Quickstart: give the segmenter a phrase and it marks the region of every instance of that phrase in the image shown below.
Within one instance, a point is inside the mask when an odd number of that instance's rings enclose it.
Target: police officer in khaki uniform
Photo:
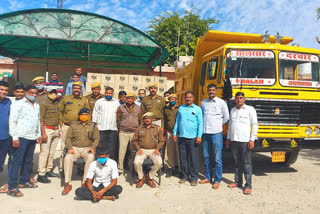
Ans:
[[[145,178],[142,167],[143,163],[146,158],[150,158],[154,164],[151,169],[147,177],[147,181],[150,187],[155,188],[156,186],[153,180],[157,171],[161,168],[162,164],[162,160],[160,150],[164,144],[164,139],[163,132],[158,125],[153,125],[152,112],[148,112],[143,115],[144,120],[143,125],[141,125],[136,129],[135,133],[131,142],[137,151],[134,161],[134,166],[139,178],[139,182],[136,185],[137,188],[141,188],[145,182]]]
[[[158,95],[157,94],[158,88],[158,84],[154,83],[153,83],[148,86],[150,94],[142,99],[141,106],[142,115],[143,115],[148,112],[154,113],[153,114],[153,124],[158,125],[162,128],[164,127],[163,114],[163,109],[165,105],[165,103],[164,98]],[[143,118],[141,118],[140,121],[141,124],[143,124]]]
[[[77,120],[78,116],[77,112],[78,112],[83,108],[89,108],[88,100],[85,97],[81,96],[82,86],[82,82],[73,82],[72,90],[72,94],[70,95],[64,96],[61,101],[59,107],[59,120],[61,131],[61,156],[60,163],[59,168],[60,166],[60,172],[62,169],[63,151],[65,147],[66,134],[67,134],[68,129],[72,122]]]
[[[47,93],[44,87],[45,85],[45,81],[44,77],[38,76],[40,77],[36,77],[32,80],[33,84],[37,89],[38,90],[37,94],[36,101],[39,105],[44,103],[44,102],[47,98]]]
[[[38,167],[38,176],[37,181],[43,183],[48,183],[52,182],[47,177],[56,177],[59,175],[52,172],[53,162],[54,156],[59,138],[59,105],[57,98],[57,90],[53,87],[49,87],[47,90],[48,94],[48,98],[44,100],[40,107],[40,120],[41,130],[42,142],[40,146],[39,162]]]
[[[95,104],[98,99],[103,98],[104,98],[104,95],[100,93],[101,91],[101,84],[100,82],[96,82],[91,85],[92,94],[86,96],[87,100],[88,99],[90,110],[92,113]]]
[[[85,162],[84,172],[81,186],[84,187],[88,170],[90,163],[94,161],[94,155],[95,149],[99,143],[99,132],[97,127],[94,122],[89,122],[90,114],[90,110],[87,108],[83,108],[78,113],[80,121],[74,121],[70,126],[67,132],[66,141],[66,145],[65,145],[68,150],[64,160],[65,186],[64,190],[62,191],[62,195],[68,194],[72,188],[71,181],[73,164],[78,158],[82,157]]]
[[[173,139],[173,129],[175,125],[177,113],[179,108],[179,104],[177,102],[177,97],[175,94],[171,94],[168,98],[168,104],[169,105],[164,108],[164,127],[166,136],[167,136],[165,148],[165,161],[168,167],[168,169],[166,177],[170,177],[173,175],[178,175],[180,166],[179,153],[178,142],[174,142]]]

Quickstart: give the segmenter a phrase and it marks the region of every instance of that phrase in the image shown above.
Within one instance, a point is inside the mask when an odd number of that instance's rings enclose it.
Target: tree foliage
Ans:
[[[317,8],[316,13],[317,11],[317,19],[320,20],[320,8]]]
[[[194,10],[186,11],[181,15],[177,12],[167,12],[156,17],[149,23],[147,34],[149,35],[158,41],[168,50],[169,54],[168,58],[163,62],[172,65],[177,58],[177,48],[179,28],[180,28],[179,45],[180,43],[179,55],[186,55],[186,51],[189,56],[193,56],[194,54],[197,42],[197,38],[203,35],[213,24],[217,24],[219,20],[211,18],[203,19],[197,14],[200,11],[196,9]],[[187,40],[189,34],[189,42]]]

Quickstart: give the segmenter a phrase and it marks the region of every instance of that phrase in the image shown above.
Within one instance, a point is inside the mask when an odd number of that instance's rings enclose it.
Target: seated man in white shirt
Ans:
[[[86,186],[78,188],[75,192],[79,199],[86,200],[91,200],[97,202],[103,199],[106,200],[110,200],[114,201],[122,191],[122,187],[119,185],[117,185],[117,180],[119,176],[117,167],[117,163],[113,160],[109,158],[109,153],[107,150],[103,151],[98,149],[96,153],[97,156],[97,160],[92,162],[89,167],[87,175]]]

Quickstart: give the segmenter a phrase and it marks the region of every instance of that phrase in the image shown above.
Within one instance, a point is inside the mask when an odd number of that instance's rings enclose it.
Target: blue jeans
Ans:
[[[213,175],[212,170],[212,160],[211,162],[212,155],[214,155],[215,165],[215,173],[214,182],[219,183],[221,182],[223,169],[222,168],[222,156],[223,140],[223,136],[221,131],[220,133],[214,134],[203,134],[202,138],[203,144],[203,154],[206,171],[205,175],[207,180],[212,180]]]
[[[8,139],[4,139],[0,140],[0,172],[4,171],[3,170],[3,167],[7,154],[9,151],[9,150],[11,143],[10,138],[6,138]]]
[[[180,138],[179,136],[179,150],[181,169],[182,179],[186,179],[187,181],[189,178],[189,174],[191,177],[191,181],[196,181],[198,180],[199,166],[199,146],[196,142],[196,138],[190,138],[192,139],[186,138]],[[189,162],[190,164],[190,170],[189,167]]]
[[[36,140],[30,140],[23,138],[19,138],[20,142],[20,147],[18,148],[13,148],[12,151],[11,158],[11,162],[9,170],[8,180],[9,190],[15,189],[18,187],[18,183],[19,171],[20,173],[20,184],[24,184],[28,182],[29,181],[31,164],[33,159],[34,152],[36,144]]]

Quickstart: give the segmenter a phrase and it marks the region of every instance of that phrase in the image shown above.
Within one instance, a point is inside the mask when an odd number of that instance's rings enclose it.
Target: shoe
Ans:
[[[212,186],[213,189],[219,189],[220,185],[220,183],[215,182]]]
[[[252,191],[251,189],[245,188],[243,192],[243,194],[248,195],[250,195]]]
[[[227,185],[229,186],[227,187],[232,188],[238,187],[240,186],[235,183],[231,183]]]
[[[156,185],[153,180],[154,179],[150,179],[149,177],[148,182],[148,183],[151,188],[155,188],[156,186]]]
[[[172,169],[168,169],[168,170],[165,177],[168,178],[170,178],[172,176],[173,172],[173,170]]]
[[[143,185],[145,181],[145,177],[143,175],[143,178],[139,180],[140,181],[136,184],[136,188],[141,188]]]
[[[179,182],[181,184],[186,182],[186,179],[180,179]]]
[[[49,177],[59,177],[59,174],[55,173],[51,172],[53,171],[48,171],[47,173],[46,171],[46,176]]]
[[[197,184],[197,182],[195,181],[193,181],[189,184],[192,186],[196,186]]]
[[[202,179],[204,180],[200,180],[199,183],[200,184],[206,184],[211,182],[211,181],[207,179]]]
[[[62,191],[62,195],[67,195],[72,189],[72,185],[70,184],[66,184],[64,190]]]
[[[85,187],[86,185],[86,183],[82,183],[81,186],[81,187]]]
[[[48,179],[47,176],[43,175],[45,176],[42,176],[38,175],[37,181],[41,183],[51,183],[51,180]]]

